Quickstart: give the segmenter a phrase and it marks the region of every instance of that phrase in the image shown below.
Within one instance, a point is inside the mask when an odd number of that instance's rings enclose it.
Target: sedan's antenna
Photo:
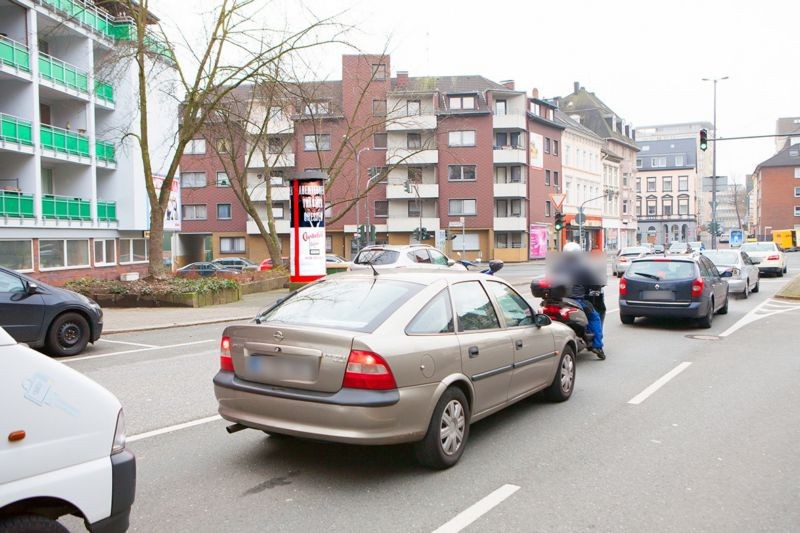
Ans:
[[[366,263],[371,267],[374,277],[376,277],[379,275],[378,272],[375,268],[371,261]]]

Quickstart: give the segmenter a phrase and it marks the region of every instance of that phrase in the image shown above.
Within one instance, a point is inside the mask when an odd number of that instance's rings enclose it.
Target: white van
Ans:
[[[0,531],[68,531],[55,520],[69,513],[82,518],[90,531],[114,532],[127,530],[130,511],[135,491],[135,457],[125,446],[123,413],[119,401],[108,391],[82,374],[23,345],[19,345],[0,327]]]

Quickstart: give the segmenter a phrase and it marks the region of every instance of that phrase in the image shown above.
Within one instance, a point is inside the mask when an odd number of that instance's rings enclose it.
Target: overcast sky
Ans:
[[[502,1],[370,0],[279,0],[265,3],[262,14],[283,27],[287,5],[290,27],[302,26],[303,19],[294,14],[300,5],[320,16],[339,14],[338,21],[355,27],[347,39],[363,52],[381,52],[388,45],[394,75],[397,70],[407,70],[411,76],[479,74],[496,81],[514,79],[520,91],[538,87],[543,98],[570,94],[574,81],[578,81],[634,126],[701,120],[712,121],[713,85],[700,79],[730,76],[718,84],[718,134],[723,137],[772,134],[779,116],[800,116],[800,71],[797,58],[800,17],[800,2],[791,0],[729,1],[572,0],[568,2],[509,0]],[[774,139],[720,142],[718,154],[718,173],[740,180],[774,152]],[[202,34],[201,14],[216,2],[212,0],[151,0],[151,9],[163,19],[167,28],[177,22],[186,34]],[[330,47],[314,55],[320,79],[340,79],[341,53],[353,53],[352,49]]]

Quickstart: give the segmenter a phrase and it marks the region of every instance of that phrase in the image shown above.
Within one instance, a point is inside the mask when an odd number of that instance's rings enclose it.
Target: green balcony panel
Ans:
[[[26,195],[19,192],[0,190],[0,216],[19,218],[34,218],[34,201],[32,195]]]
[[[114,93],[112,85],[102,80],[96,79],[95,82],[95,94],[97,98],[110,102],[114,102]]]
[[[91,220],[91,205],[90,201],[78,198],[74,198],[50,195],[45,195],[42,199],[42,213],[44,218],[50,219],[73,220]]]
[[[117,221],[116,210],[116,202],[109,202],[97,201],[98,219],[104,221]]]
[[[98,159],[106,162],[115,163],[115,147],[113,143],[102,141],[96,141],[96,154]]]
[[[84,157],[89,157],[89,139],[84,135],[79,134],[66,130],[42,124],[40,132],[40,140],[42,147],[62,153]]]
[[[0,62],[30,73],[30,54],[27,46],[12,40],[4,36],[0,36]]]
[[[83,24],[103,34],[108,37],[113,37],[111,30],[113,17],[105,11],[93,6],[71,0],[41,0],[42,3],[58,11],[62,12],[65,16]]]
[[[0,114],[0,138],[7,142],[13,142],[29,146],[32,146],[32,126],[30,122],[19,119],[10,115]]]
[[[39,67],[41,77],[66,87],[84,92],[88,92],[88,75],[77,68],[58,59],[40,52],[39,59]]]

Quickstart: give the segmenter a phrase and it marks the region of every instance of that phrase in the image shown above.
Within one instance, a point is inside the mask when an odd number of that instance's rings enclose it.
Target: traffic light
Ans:
[[[708,134],[707,129],[701,129],[699,133],[700,139],[700,150],[702,151],[706,151],[708,146],[708,142],[707,137]]]
[[[410,193],[411,191],[411,185],[410,181],[407,180],[404,185],[404,190],[406,193]]]
[[[560,231],[564,228],[565,222],[563,213],[559,211],[555,211],[555,218],[554,227],[556,231]]]

